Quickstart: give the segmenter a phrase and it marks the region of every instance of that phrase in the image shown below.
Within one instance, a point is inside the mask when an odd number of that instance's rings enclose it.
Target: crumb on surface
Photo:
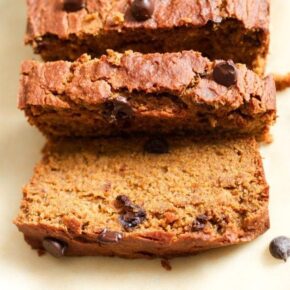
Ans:
[[[161,266],[167,271],[171,271],[172,269],[172,267],[169,260],[165,259],[162,259],[161,262]]]
[[[45,255],[46,253],[46,251],[41,249],[38,249],[37,252],[38,256],[40,257]]]
[[[290,87],[290,73],[283,75],[277,75],[279,74],[274,75],[275,83],[276,83],[276,87],[277,91],[282,91]]]

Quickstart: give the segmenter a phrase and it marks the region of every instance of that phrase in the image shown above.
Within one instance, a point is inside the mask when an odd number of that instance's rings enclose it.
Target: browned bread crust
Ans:
[[[264,141],[270,126],[276,118],[276,97],[275,84],[271,76],[261,78],[253,72],[247,69],[245,65],[235,64],[237,82],[229,87],[217,83],[213,77],[213,69],[223,61],[216,60],[212,62],[193,51],[186,51],[178,53],[150,54],[133,53],[129,51],[124,54],[119,54],[111,51],[108,56],[103,56],[99,59],[91,59],[85,55],[74,63],[62,61],[43,63],[32,61],[25,61],[22,66],[19,100],[19,108],[25,111],[30,123],[37,126],[46,136],[103,136],[142,132],[151,133],[175,133],[188,131],[203,135],[210,133],[227,133],[255,135]],[[119,98],[123,98],[120,105]],[[120,112],[125,114],[119,116]]]
[[[159,155],[144,152],[145,139],[81,140],[49,142],[45,148],[43,159],[37,166],[33,178],[25,188],[20,212],[15,222],[19,230],[23,232],[28,243],[35,249],[43,249],[42,241],[46,238],[54,238],[68,245],[65,255],[116,255],[129,258],[150,257],[160,256],[167,257],[190,254],[212,248],[236,244],[253,240],[269,228],[268,209],[268,188],[256,142],[252,138],[240,139],[222,139],[198,141],[188,138],[176,138],[168,139],[169,153]],[[116,197],[123,194],[146,214],[145,219],[130,228],[125,228],[120,220],[121,214],[116,205]],[[117,233],[118,239],[104,240],[104,229],[109,233]]]
[[[130,49],[142,52],[168,52],[192,49],[201,51],[212,59],[232,59],[236,62],[244,63],[259,72],[263,72],[269,45],[269,0],[213,0],[209,1],[195,0],[188,0],[154,1],[155,11],[149,20],[140,22],[136,21],[131,13],[131,1],[127,0],[110,1],[106,0],[86,0],[85,8],[72,13],[63,10],[63,0],[27,0],[28,8],[28,20],[26,42],[33,45],[36,52],[41,54],[45,60],[66,59],[75,59],[84,53],[90,53],[95,56],[105,53],[107,48],[119,51]]]

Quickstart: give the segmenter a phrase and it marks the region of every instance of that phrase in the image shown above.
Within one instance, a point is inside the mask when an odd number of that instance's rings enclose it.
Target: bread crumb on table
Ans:
[[[172,269],[172,267],[169,260],[165,259],[162,259],[161,262],[161,266],[167,271],[171,271]]]
[[[276,84],[276,87],[277,91],[282,91],[290,87],[290,73],[286,73],[288,74],[280,75],[278,74],[274,75],[274,79]]]

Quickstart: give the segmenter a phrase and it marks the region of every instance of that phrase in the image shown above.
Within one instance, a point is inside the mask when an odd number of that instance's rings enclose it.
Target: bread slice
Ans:
[[[25,186],[21,209],[15,223],[33,249],[46,250],[55,256],[114,255],[130,258],[149,257],[168,257],[196,253],[207,249],[231,245],[251,241],[269,228],[268,209],[268,186],[265,180],[262,164],[255,140],[250,138],[201,141],[195,141],[189,138],[171,138],[167,140],[155,136],[155,139],[133,139],[56,141],[48,143],[44,149],[42,161],[36,166],[34,175],[29,183]]]
[[[134,17],[134,1],[122,0],[115,1],[111,0],[80,0],[76,1],[60,0],[27,0],[28,8],[28,20],[26,42],[34,47],[35,52],[40,53],[45,60],[68,59],[72,60],[84,53],[89,53],[95,56],[103,55],[107,49],[113,49],[117,51],[123,51],[130,49],[141,52],[173,52],[191,49],[200,51],[212,59],[232,59],[236,62],[244,63],[262,74],[264,69],[269,46],[269,27],[270,5],[269,0],[213,0],[209,1],[197,0],[177,0],[165,1],[151,0],[146,2],[152,2],[151,14],[147,20],[143,21]],[[64,2],[76,2],[70,7]]]
[[[267,139],[269,128],[276,118],[276,93],[274,79],[270,76],[261,78],[242,64],[235,64],[230,61],[210,61],[199,53],[192,51],[184,51],[179,53],[153,54],[144,54],[129,52],[121,54],[110,51],[109,55],[103,56],[99,59],[90,59],[86,54],[77,61],[72,63],[63,61],[44,63],[33,61],[25,61],[22,66],[19,100],[19,107],[24,110],[31,124],[36,125],[46,136],[84,136],[88,137],[140,133],[181,133],[189,131],[199,135],[217,134],[254,135],[263,141]],[[222,65],[227,67],[230,71],[218,70]]]

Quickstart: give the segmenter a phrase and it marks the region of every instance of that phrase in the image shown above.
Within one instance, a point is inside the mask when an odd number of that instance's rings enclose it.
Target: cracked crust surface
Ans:
[[[104,140],[82,140],[49,142],[45,147],[42,161],[36,166],[34,176],[25,188],[20,212],[15,222],[27,241],[33,248],[42,250],[42,239],[49,237],[68,243],[67,255],[116,255],[129,258],[150,257],[158,256],[168,257],[195,253],[203,250],[250,241],[260,235],[269,227],[268,212],[268,186],[265,180],[261,159],[256,142],[252,138],[238,139],[217,139],[198,141],[188,138],[175,137],[168,139],[170,153],[158,155],[144,152],[144,138]],[[146,219],[128,232],[120,222],[120,214],[116,206],[115,199],[120,195],[126,195],[133,203],[142,207],[146,213]],[[118,239],[102,245],[98,242],[104,230],[118,233]],[[197,222],[203,223],[197,227]]]
[[[136,22],[130,12],[130,0],[86,0],[86,8],[74,13],[69,13],[63,10],[63,2],[59,0],[27,0],[28,8],[28,20],[26,42],[32,44],[37,52],[41,54],[45,59],[75,59],[83,53],[90,53],[95,56],[105,53],[106,49],[114,49],[118,51],[123,51],[127,49],[132,49],[143,52],[166,52],[193,49],[201,51],[213,59],[219,58],[228,59],[244,63],[262,73],[269,44],[269,0],[216,0],[212,1],[190,0],[155,1],[155,9],[152,18],[143,22]]]
[[[89,136],[112,135],[141,132],[164,133],[191,131],[199,133],[204,132],[231,132],[254,135],[265,135],[276,118],[275,84],[271,76],[261,78],[253,72],[247,69],[245,65],[236,64],[237,80],[236,84],[228,88],[215,82],[212,76],[213,69],[220,60],[212,62],[193,51],[184,51],[179,53],[151,54],[135,53],[131,51],[121,54],[110,51],[108,55],[103,56],[99,59],[91,59],[86,54],[75,62],[62,61],[43,63],[32,61],[25,61],[22,66],[19,99],[19,108],[25,111],[31,123],[39,127],[41,131],[50,136]],[[110,122],[106,117],[104,110],[105,104],[119,97],[124,97],[132,111],[132,116],[125,122]]]
[[[190,0],[154,1],[155,5],[155,12],[150,20],[143,22],[136,22],[130,12],[130,1],[126,0],[86,0],[86,8],[74,13],[68,13],[62,9],[62,5],[63,1],[57,0],[27,0],[28,8],[28,28],[27,41],[31,41],[35,38],[47,34],[57,35],[63,39],[68,39],[73,34],[81,36],[86,33],[96,35],[100,33],[100,30],[118,30],[121,28],[144,28],[148,29],[165,28],[171,28],[181,26],[202,26],[211,21],[215,23],[219,23],[226,18],[232,18],[241,21],[246,29],[259,29],[268,30],[269,20],[269,5],[268,1],[262,0],[223,0],[206,1],[196,0]]]

